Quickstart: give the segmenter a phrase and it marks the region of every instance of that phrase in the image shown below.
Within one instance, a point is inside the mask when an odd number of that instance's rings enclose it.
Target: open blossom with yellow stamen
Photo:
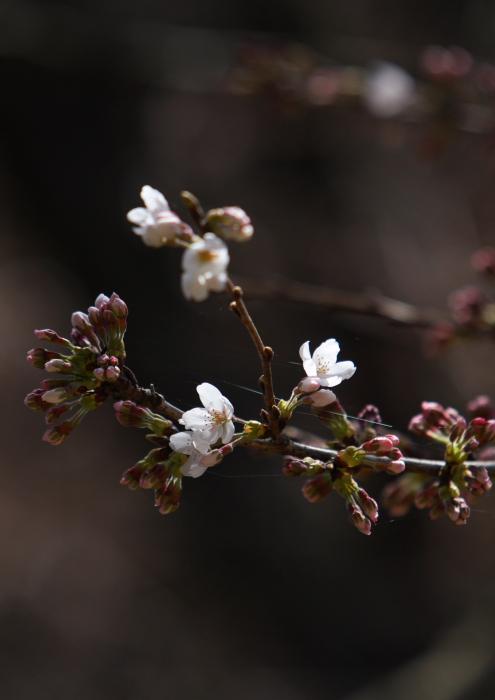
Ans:
[[[304,369],[308,377],[317,378],[321,387],[333,387],[338,385],[345,379],[349,379],[354,375],[356,368],[353,362],[349,361],[337,362],[337,357],[341,347],[335,339],[328,339],[323,343],[311,354],[308,340],[301,345],[299,353],[302,361]]]
[[[204,408],[194,408],[185,412],[179,422],[192,432],[195,439],[212,445],[220,441],[225,445],[232,440],[235,430],[232,419],[234,411],[232,404],[216,387],[208,383],[202,383],[196,388]]]
[[[224,242],[212,233],[206,233],[204,238],[192,244],[184,252],[182,263],[183,272],[182,277],[182,288],[185,298],[203,302],[208,296],[210,291],[224,291],[227,280],[226,272],[229,262],[229,254],[228,249]]]

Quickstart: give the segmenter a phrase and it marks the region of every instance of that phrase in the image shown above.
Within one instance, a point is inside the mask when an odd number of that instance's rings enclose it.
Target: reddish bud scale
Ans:
[[[43,348],[32,348],[27,354],[27,360],[30,364],[36,368],[40,369],[44,369],[46,363],[52,360],[59,359],[63,359],[62,355],[56,352],[47,351]]]
[[[26,407],[32,410],[46,412],[52,405],[43,401],[42,397],[45,392],[43,389],[37,389],[27,394],[24,400],[24,403]]]
[[[174,476],[169,478],[163,486],[155,491],[155,505],[161,514],[165,515],[173,513],[179,508],[182,489],[182,478]]]
[[[306,481],[302,489],[302,492],[305,498],[311,503],[316,503],[328,496],[332,489],[332,480],[330,472],[323,472],[315,477]]]
[[[44,441],[54,446],[60,445],[72,431],[75,427],[76,423],[73,421],[67,421],[57,426],[55,426],[47,430],[42,437],[43,441]]]

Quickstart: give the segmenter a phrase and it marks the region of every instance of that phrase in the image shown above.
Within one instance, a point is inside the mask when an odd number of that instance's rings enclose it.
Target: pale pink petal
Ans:
[[[159,191],[147,185],[141,189],[141,197],[147,209],[154,214],[169,210],[169,205],[163,194]]]

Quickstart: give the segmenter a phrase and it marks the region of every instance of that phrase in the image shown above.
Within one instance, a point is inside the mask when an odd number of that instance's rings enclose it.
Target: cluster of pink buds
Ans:
[[[121,373],[119,365],[119,359],[115,356],[111,356],[104,354],[97,359],[97,367],[93,372],[95,377],[101,382],[114,382],[118,380]]]
[[[142,489],[147,490],[153,489],[155,494],[155,505],[160,513],[166,515],[174,512],[179,508],[182,491],[182,478],[181,467],[184,461],[184,456],[173,452],[167,447],[160,447],[150,451],[145,457],[123,474],[120,483],[132,490]]]
[[[426,436],[447,446],[446,458],[449,463],[457,463],[465,461],[467,455],[480,447],[495,442],[495,419],[477,415],[468,422],[454,408],[446,408],[435,402],[422,402],[422,412],[411,419],[409,429],[417,435]],[[478,404],[470,403],[471,409],[489,411],[488,403],[478,401]]]
[[[42,381],[40,386],[28,395],[24,401],[27,407],[44,413],[46,422],[50,427],[43,435],[44,440],[53,445],[61,444],[80,422],[88,412],[94,410],[104,402],[108,395],[110,386],[119,379],[125,354],[123,338],[126,330],[127,306],[115,293],[109,298],[101,293],[87,313],[79,312],[72,314],[70,340],[49,329],[36,330],[35,335],[38,339],[60,347],[58,352],[38,347],[27,352],[27,359],[34,367],[45,370],[50,376]]]
[[[464,497],[460,495],[459,489],[452,481],[442,484],[440,480],[434,480],[424,485],[416,494],[414,501],[416,508],[421,509],[428,509],[430,518],[434,520],[445,514],[455,525],[462,525],[466,524],[470,514],[470,509]]]
[[[436,402],[423,402],[421,405],[421,413],[413,417],[410,421],[409,426],[409,430],[417,435],[439,440],[443,442],[449,437],[453,429],[460,424],[460,419],[463,420],[457,410],[451,407],[445,408],[440,404]]]
[[[449,296],[449,305],[453,319],[460,328],[468,331],[477,329],[486,326],[486,312],[488,300],[485,294],[478,288],[473,286],[469,286],[455,291]]]
[[[378,521],[379,515],[378,504],[363,488],[359,488],[357,493],[349,496],[347,500],[347,508],[352,524],[363,534],[370,535],[372,530],[372,525]]]
[[[354,454],[357,455],[357,448],[348,448],[339,453],[334,462],[325,463],[308,457],[303,459],[292,457],[286,457],[283,472],[286,476],[294,477],[298,476],[309,477],[303,485],[302,492],[307,501],[311,503],[322,502],[333,490],[344,499],[351,522],[361,534],[370,535],[372,527],[378,520],[379,514],[377,502],[358,484],[351,474],[351,470],[356,464],[347,464],[340,456],[350,450],[354,450]]]

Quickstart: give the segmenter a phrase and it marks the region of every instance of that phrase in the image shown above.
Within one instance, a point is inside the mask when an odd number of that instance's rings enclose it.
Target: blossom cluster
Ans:
[[[132,209],[127,214],[128,220],[135,225],[133,231],[150,247],[174,246],[183,248],[181,287],[186,299],[200,302],[205,300],[211,292],[222,292],[227,286],[227,270],[230,260],[229,252],[225,240],[244,242],[252,237],[254,230],[250,220],[246,213],[239,207],[226,207],[209,210],[201,218],[201,231],[199,235],[193,232],[192,228],[173,212],[163,194],[158,190],[146,185],[141,190],[141,197],[145,206]]]
[[[443,445],[445,465],[438,476],[433,477],[422,474],[407,474],[387,486],[384,493],[384,501],[392,515],[404,515],[413,505],[420,509],[429,509],[430,516],[433,520],[444,514],[453,522],[458,525],[466,524],[470,514],[469,502],[490,490],[492,483],[487,470],[484,466],[469,464],[468,460],[479,448],[484,449],[495,442],[495,420],[486,416],[489,404],[485,396],[470,404],[471,412],[475,412],[478,406],[485,415],[475,415],[468,421],[453,408],[445,408],[436,402],[423,402],[421,413],[413,417],[410,422],[410,430],[415,434],[429,439]]]
[[[36,368],[45,370],[51,377],[42,380],[40,387],[28,394],[24,402],[29,409],[44,412],[46,423],[50,426],[42,436],[46,442],[57,445],[63,442],[90,410],[95,410],[104,402],[121,375],[125,354],[124,339],[128,313],[126,305],[115,292],[110,297],[100,294],[87,313],[77,311],[72,314],[70,339],[61,336],[51,329],[35,330],[36,338],[58,347],[58,352],[39,347],[33,348],[27,354],[27,361]]]

